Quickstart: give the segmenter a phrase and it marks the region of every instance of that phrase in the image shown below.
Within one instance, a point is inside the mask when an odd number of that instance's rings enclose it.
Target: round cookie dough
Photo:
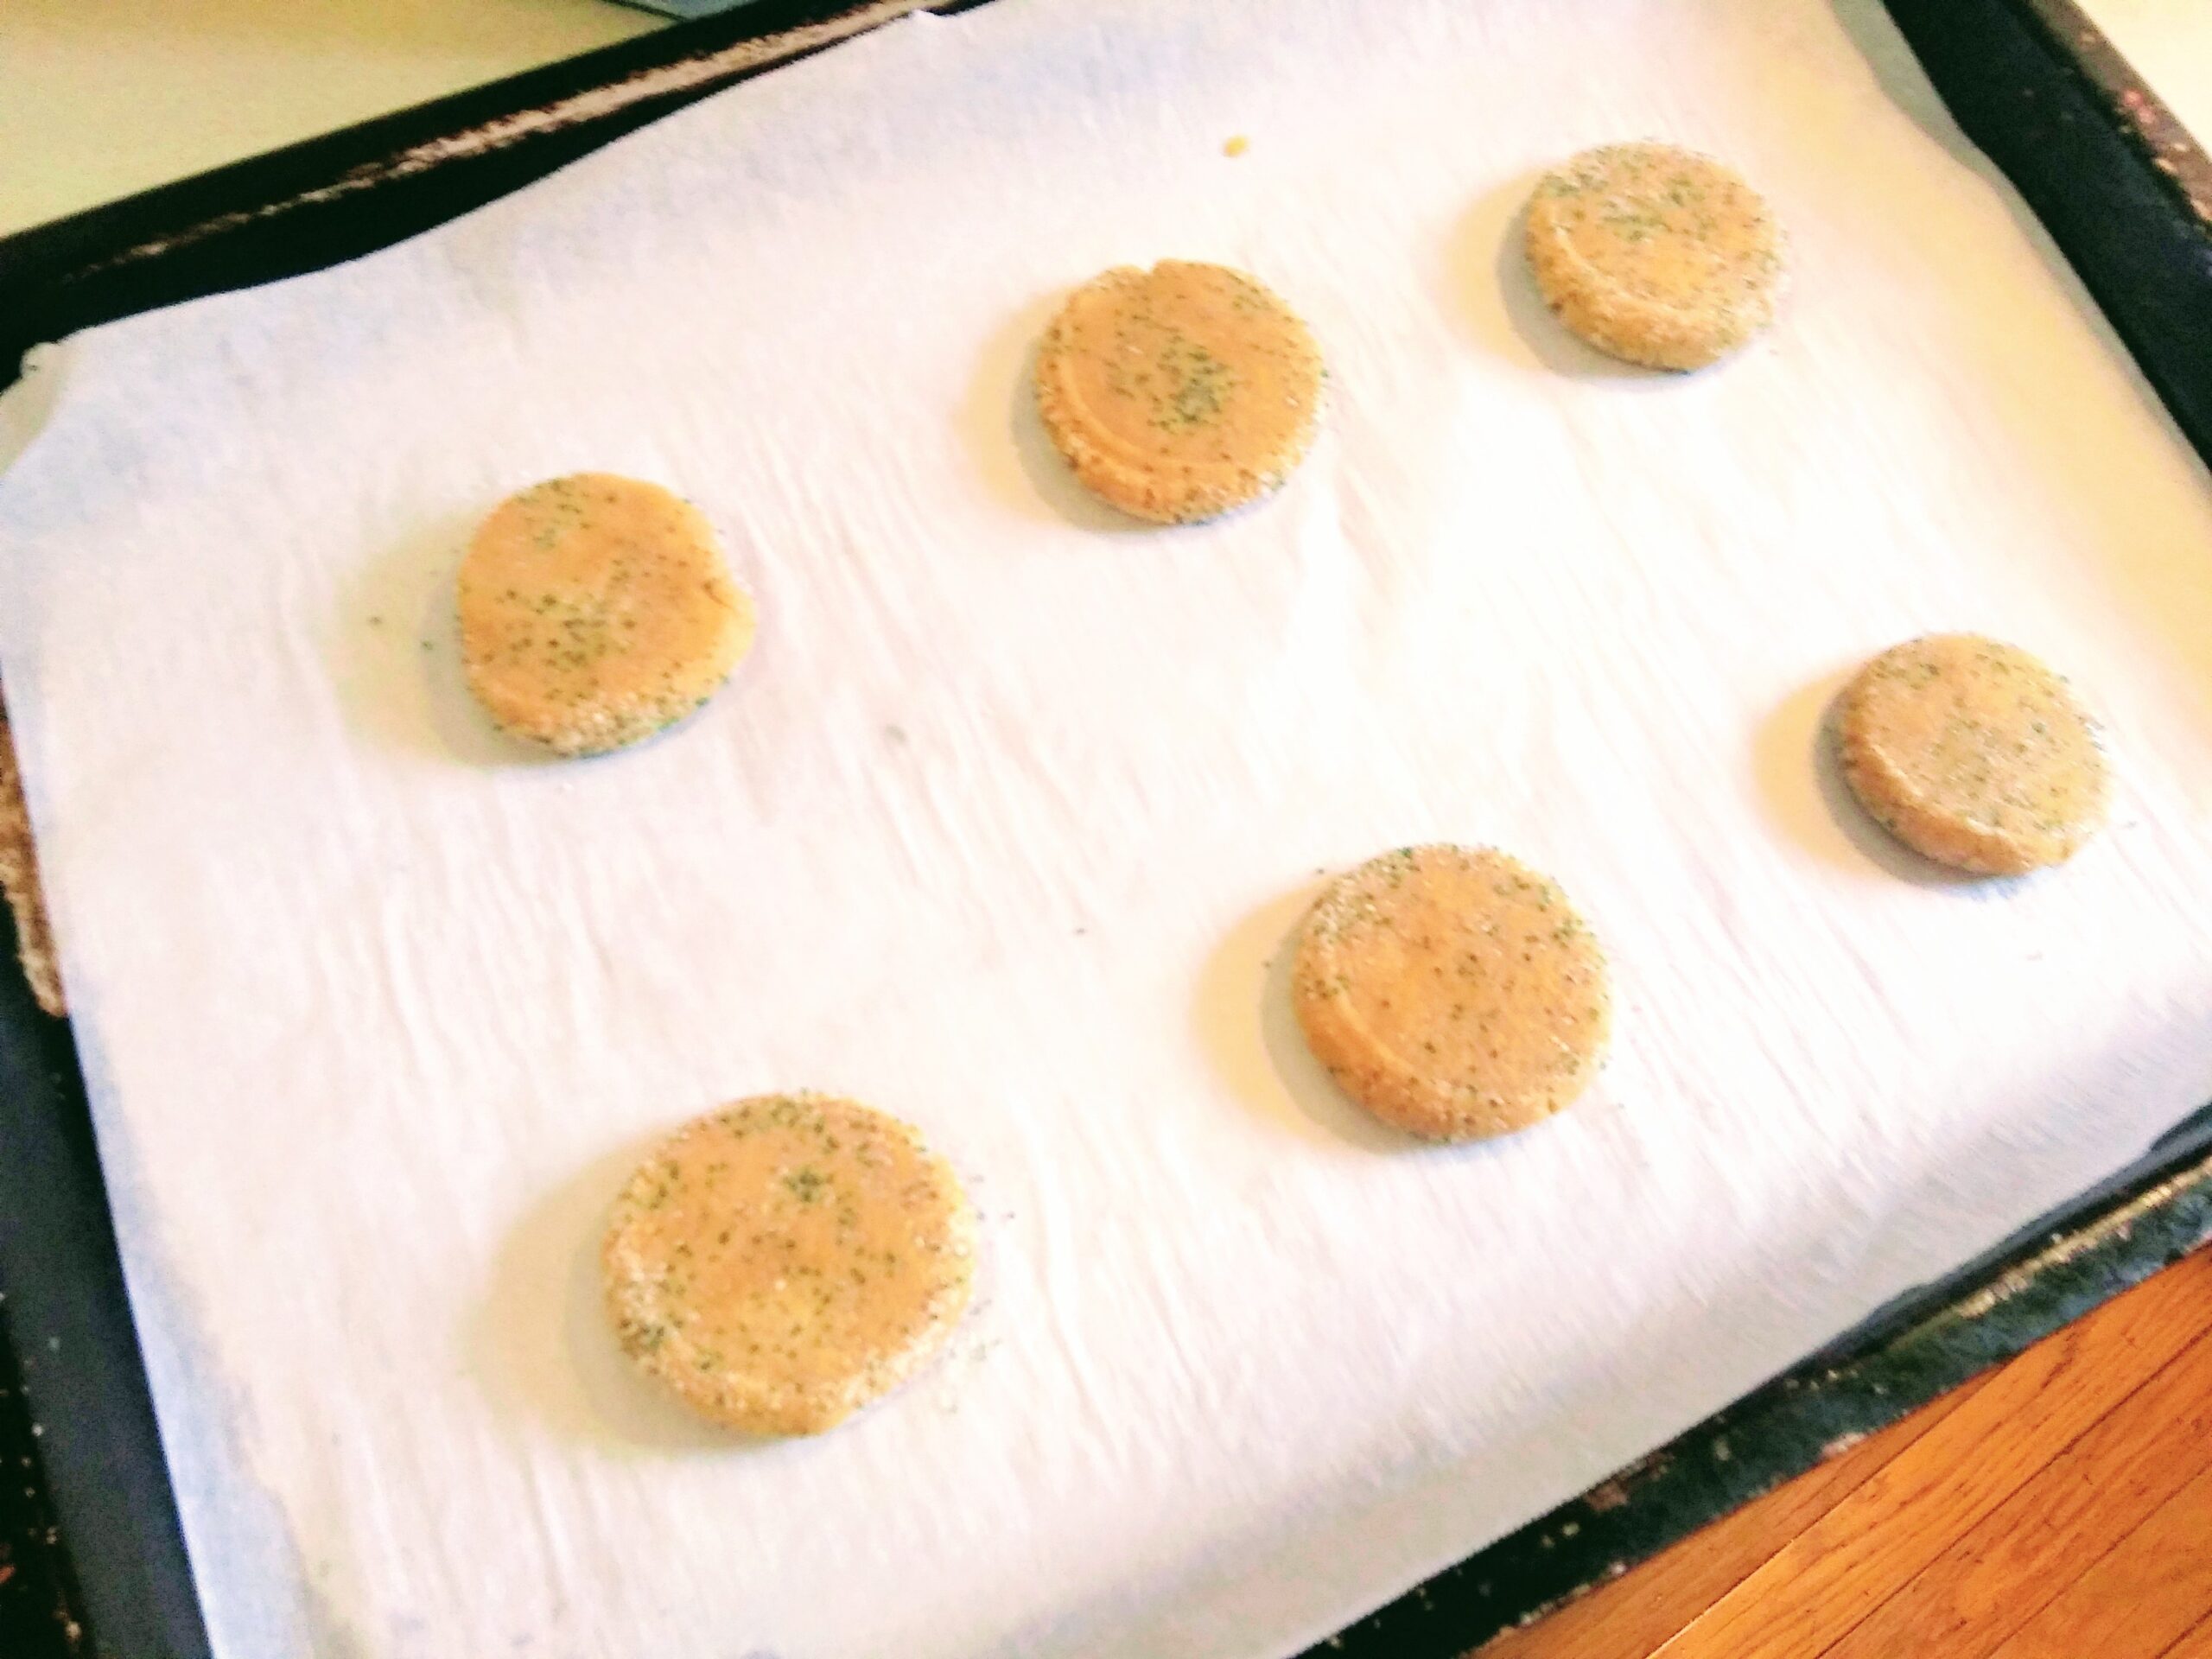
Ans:
[[[1147,270],[1110,270],[1075,292],[1047,327],[1037,357],[1035,378],[1039,415],[1054,444],[1086,487],[1125,512],[1159,523],[1191,522],[1223,513],[1279,487],[1305,454],[1314,432],[1324,370],[1319,349],[1305,324],[1274,294],[1247,275],[1217,265],[1168,260]]]
[[[1771,322],[1783,279],[1783,234],[1763,198],[1733,171],[1707,157],[1663,144],[1643,143],[1601,147],[1577,155],[1545,176],[1536,189],[1527,215],[1526,250],[1539,291],[1568,328],[1599,350],[1636,364],[1675,371],[1702,367],[1742,346]]]
[[[1843,776],[1872,817],[1905,844],[1936,861],[1978,874],[2013,874],[2064,861],[2101,825],[2108,808],[2109,774],[2094,725],[2063,677],[2024,651],[1978,636],[1957,634],[1916,639],[1885,652],[1866,664],[1840,695],[1834,725]]]
[[[503,730],[566,755],[598,753],[647,738],[700,706],[726,678],[752,642],[754,619],[750,601],[731,579],[712,527],[696,508],[661,486],[610,474],[586,474],[557,478],[522,491],[501,504],[477,531],[459,573],[458,601],[461,649],[469,688]]]
[[[1333,881],[1306,917],[1292,977],[1294,1007],[1312,1051],[1355,1101],[1379,1118],[1423,1137],[1457,1140],[1498,1135],[1529,1126],[1565,1108],[1584,1090],[1600,1065],[1611,1027],[1605,958],[1594,937],[1554,884],[1499,852],[1433,844],[1400,849],[1372,860]]]
[[[969,1300],[974,1217],[954,1171],[905,1123],[847,1099],[802,1093],[746,1099],[689,1123],[641,1165],[615,1204],[601,1256],[610,1315],[624,1349],[703,1416],[764,1435],[825,1431],[900,1383],[943,1344]]]

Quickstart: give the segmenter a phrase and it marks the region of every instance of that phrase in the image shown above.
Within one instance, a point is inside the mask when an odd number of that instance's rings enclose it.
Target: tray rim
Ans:
[[[353,257],[444,222],[683,105],[912,12],[957,13],[989,0],[755,0],[730,12],[682,23],[0,237],[0,390],[29,345],[202,295],[257,285]],[[1586,1492],[1391,1599],[1306,1654],[1454,1656],[1592,1587],[2012,1355],[2212,1238],[2212,1103],[2188,1116],[2138,1160],[1938,1280],[1908,1292],[1814,1354]],[[208,1653],[120,1271],[71,1031],[36,1013],[18,976],[0,975],[0,1126],[33,1130],[36,1163],[57,1179],[38,1201],[62,1205],[71,1270],[118,1303],[78,1336],[92,1345],[100,1394],[44,1408],[73,1415],[98,1467],[41,1470],[62,1529],[61,1573],[80,1588],[76,1617],[123,1659],[200,1659]],[[2133,208],[2197,241],[2212,270],[2212,162],[2072,0],[1880,0],[1965,130],[2013,183],[2055,238],[2198,454],[2212,460],[2212,374],[2199,386],[2175,372],[2173,341],[2081,236],[2068,234],[2066,194],[2025,156],[2002,105],[1943,54],[2004,29],[2050,71],[2037,94],[2094,117],[2093,137],[2121,143],[2136,159]],[[111,1544],[87,1560],[83,1541],[114,1514],[92,1490],[118,1461],[138,1503],[156,1510],[121,1542],[145,1557],[132,1573]],[[31,1256],[0,1249],[0,1293],[16,1291]]]

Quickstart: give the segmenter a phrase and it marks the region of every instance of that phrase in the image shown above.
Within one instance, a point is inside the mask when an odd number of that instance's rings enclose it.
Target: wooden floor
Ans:
[[[2202,1249],[2037,1346],[1541,1622],[1481,1649],[1482,1659],[2212,1659],[2212,1249]]]

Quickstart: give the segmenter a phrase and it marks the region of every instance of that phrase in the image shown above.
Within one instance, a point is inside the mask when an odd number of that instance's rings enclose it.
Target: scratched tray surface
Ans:
[[[2095,58],[2108,46],[2123,61],[2123,79],[2133,79],[2139,70],[2145,91],[2163,102],[2183,130],[2198,134],[2212,130],[2212,15],[2201,8],[2168,4],[2165,0],[2086,0],[2080,11],[2094,33],[2070,27],[2063,8],[2052,8],[2057,33]],[[2126,98],[2122,87],[2122,108],[2143,109],[2141,99]]]
[[[28,408],[43,430],[0,503],[29,551],[10,568],[0,649],[29,760],[141,1325],[220,1651],[591,1651],[643,1633],[674,1651],[742,1631],[782,1650],[1274,1652],[1456,1558],[1722,1404],[1891,1294],[2124,1162],[2199,1097],[2208,1067],[2201,945],[2164,889],[2197,819],[2180,780],[2202,748],[2199,477],[2045,253],[1982,270],[1985,244],[2019,234],[1986,182],[1905,124],[1855,54],[1899,56],[1872,12],[1716,6],[1645,18],[1602,109],[1563,120],[1561,90],[1590,79],[1539,33],[1437,11],[1394,39],[1316,6],[1332,60],[1372,63],[1344,111],[1396,142],[1372,156],[1288,118],[1314,105],[1310,61],[1142,8],[987,10],[780,75],[757,105],[709,106],[454,231],[315,282],[78,341],[41,368]],[[819,1446],[718,1456],[609,1370],[567,1279],[620,1165],[673,1101],[734,1091],[734,1077],[833,1065],[954,1143],[997,1222],[993,1294],[959,1363],[899,1406]],[[1614,944],[1630,995],[1615,1071],[1588,1109],[1510,1147],[1419,1158],[1380,1147],[1299,1070],[1265,968],[1317,864],[1465,822],[1566,866]],[[740,531],[740,560],[779,619],[773,658],[682,741],[588,774],[501,766],[455,699],[381,623],[432,616],[467,515],[522,465],[582,439],[678,479]],[[1221,166],[1218,110],[1261,138],[1243,182],[1147,207],[1147,238],[1268,270],[1313,315],[1339,371],[1332,448],[1266,513],[1148,544],[1070,499],[1049,467],[1014,463],[1020,345],[1071,275],[1128,256],[1130,200],[1156,198],[1167,164]],[[1819,677],[1931,593],[2061,641],[2116,709],[2132,791],[2108,855],[2060,880],[1974,897],[1916,885],[1820,797],[1809,762]],[[1701,132],[1792,203],[1808,300],[1789,329],[1724,378],[1655,385],[1559,354],[1501,255],[1533,161],[1570,146],[1567,128],[1679,125],[1678,90],[1718,61]],[[1565,591],[1537,563],[1465,588],[1451,550],[1516,540],[1551,550],[1559,491],[1541,523],[1473,507],[1400,452],[1473,376],[1501,416],[1602,431],[1620,489],[1656,477],[1630,410],[1717,423],[1747,457],[1808,361],[1831,403],[1809,467],[1763,454],[1755,483],[1695,495],[1688,537],[1652,495],[1616,562]],[[764,716],[835,758],[851,734],[818,722],[843,686],[868,747],[918,749],[933,806],[1003,798],[996,750],[1046,771],[1071,748],[1152,815],[1079,791],[1034,845],[963,857],[971,821],[924,868],[958,872],[989,930],[965,935],[938,895],[904,928],[849,867],[718,874],[739,832],[749,860]],[[1249,758],[1318,741],[1313,707],[1231,707],[1176,695],[1256,596],[1297,650],[1262,650],[1236,683],[1297,693],[1327,653],[1357,655],[1370,563],[1453,625],[1411,641],[1424,672],[1395,681],[1385,652],[1350,707],[1455,687],[1491,730],[1541,692],[1541,742],[1471,754],[1463,722],[1370,745],[1337,778],[1250,799]],[[868,1045],[824,1002],[787,1020],[751,963],[682,932],[695,909],[729,937],[804,940],[821,894],[868,894]],[[1065,569],[1107,659],[1012,700],[959,676],[1065,613]],[[991,98],[1014,98],[1034,150],[1011,183],[916,194],[893,160],[912,132],[1009,154]],[[143,556],[114,515],[161,509],[184,593],[73,593],[52,558]],[[967,648],[845,680],[850,641],[808,630],[873,600]],[[157,358],[175,411],[237,413],[286,433],[243,506],[225,486],[257,454],[257,430],[191,422],[188,451],[111,400]],[[317,975],[394,969],[437,1040],[301,1000]],[[658,332],[650,251],[745,301],[742,329]],[[1910,538],[1960,504],[1897,455],[1954,447],[2002,556]],[[1573,613],[1579,675],[1546,678],[1560,642],[1481,637],[1497,661],[1465,663],[1470,629],[1522,582],[1514,613]],[[1619,793],[1579,783],[1576,760],[1633,779],[1631,818],[1689,813],[1718,845],[1624,856]],[[1684,733],[1636,725],[1656,686],[1697,749],[1752,752],[1700,808],[1668,795]],[[1820,480],[1868,457],[1912,510],[1823,523]],[[445,346],[505,321],[531,391],[588,386],[594,425]],[[712,481],[743,469],[732,385],[776,393],[780,475]],[[1436,121],[1456,50],[1535,106]],[[1358,260],[1388,158],[1414,277]],[[879,1530],[957,1491],[960,1560]],[[134,486],[129,508],[61,487],[78,441]],[[1732,557],[1710,504],[1758,512],[1762,491],[1797,508]],[[755,238],[710,204],[770,204],[829,246]],[[1759,601],[1723,650],[1670,600]],[[1116,116],[1117,161],[1069,198],[1083,128]],[[1719,699],[1681,702],[1680,675],[1613,676],[1606,664],[1713,663]],[[452,959],[427,960],[353,905],[436,925]],[[466,898],[481,878],[571,907],[489,916]],[[910,400],[850,352],[923,352]],[[1808,887],[1833,907],[1786,941],[1760,931]],[[894,296],[948,336],[867,334]],[[1776,580],[1771,549],[1804,549],[1820,604]],[[1897,347],[1913,365],[1880,401],[1859,359]],[[1794,1118],[1821,1130],[1820,1158],[1776,1174]],[[793,976],[849,990],[855,942]],[[1762,996],[1850,1006],[1758,1027]],[[1889,265],[1901,215],[1944,257]],[[626,403],[620,371],[653,352],[652,404]],[[860,573],[779,566],[785,548],[829,548]],[[180,842],[214,827],[254,855],[190,857]],[[108,791],[154,791],[170,817],[124,813]],[[721,801],[717,833],[656,791]],[[681,958],[713,995],[630,965]],[[180,1003],[175,940],[207,941]],[[1065,722],[1039,750],[1009,705]],[[679,343],[709,359],[713,396],[685,379]],[[2024,1016],[2020,999],[2058,997],[2073,1026]],[[370,387],[409,400],[399,426],[380,423]],[[1714,1007],[1749,1007],[1751,1027],[1713,1033]]]

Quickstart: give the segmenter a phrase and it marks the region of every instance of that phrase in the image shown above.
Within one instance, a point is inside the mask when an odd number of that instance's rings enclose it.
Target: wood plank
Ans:
[[[2093,1563],[2212,1463],[2212,1332],[2202,1336],[1975,1526],[1952,1541],[1939,1557],[1828,1651],[1827,1659],[1890,1659],[1897,1654],[1941,1653],[1947,1659],[1985,1659]]]
[[[2212,1599],[2212,1470],[2207,1470],[2177,1491],[1996,1650],[1996,1659],[2156,1659],[2198,1624]]]
[[[1656,1650],[1667,1659],[1807,1659],[1823,1653],[1942,1553],[1953,1540],[1994,1510],[2085,1431],[2212,1326],[2212,1255],[2201,1253],[2152,1278],[2096,1316],[2054,1333],[1998,1370],[1990,1382]]]
[[[2161,1659],[2212,1659],[2212,1614],[2209,1616],[2167,1650]]]
[[[1708,1607],[1980,1389],[1994,1372],[1979,1376],[1681,1541],[1624,1577],[1601,1584],[1530,1626],[1503,1634],[1478,1650],[1485,1659],[1643,1659]]]

